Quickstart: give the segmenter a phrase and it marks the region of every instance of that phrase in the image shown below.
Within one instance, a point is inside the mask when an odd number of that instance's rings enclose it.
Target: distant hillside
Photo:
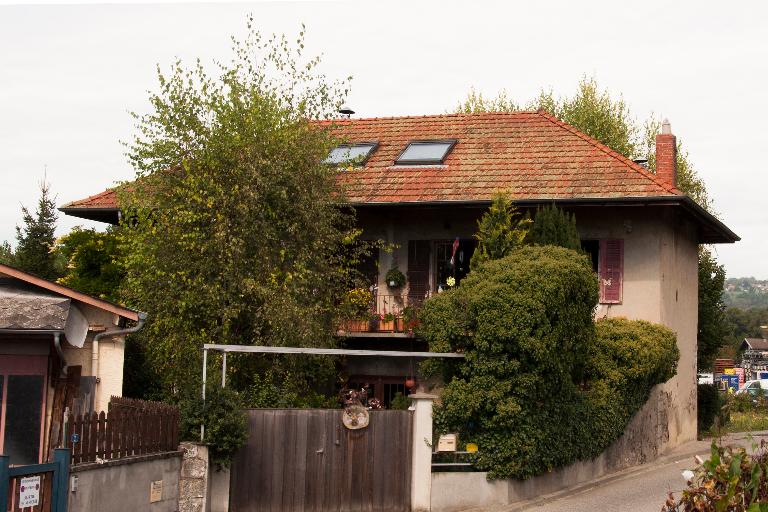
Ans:
[[[752,277],[745,278],[730,278],[726,280],[724,292],[724,301],[727,307],[733,307],[741,309],[764,308],[768,307],[768,281],[764,280],[758,280]]]

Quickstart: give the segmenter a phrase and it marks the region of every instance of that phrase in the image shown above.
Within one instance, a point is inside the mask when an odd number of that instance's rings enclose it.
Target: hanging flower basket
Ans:
[[[391,268],[385,276],[385,280],[389,288],[395,289],[400,288],[405,285],[406,281],[406,276],[396,267]]]

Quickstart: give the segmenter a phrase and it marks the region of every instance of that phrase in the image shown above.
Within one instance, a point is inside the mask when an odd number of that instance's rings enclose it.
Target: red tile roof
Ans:
[[[497,190],[509,190],[516,199],[547,199],[653,197],[682,195],[680,191],[663,182],[647,170],[569,125],[544,112],[451,114],[424,116],[340,120],[317,123],[322,126],[332,126],[340,137],[350,142],[377,141],[379,145],[364,167],[339,173],[339,179],[350,203],[361,204],[456,201],[488,201]],[[457,143],[441,166],[402,166],[394,164],[395,159],[411,140],[456,139]],[[61,210],[117,209],[115,191],[108,190],[67,204]]]
[[[604,145],[544,112],[515,112],[436,115],[432,116],[359,119],[335,121],[339,135],[348,142],[379,141],[379,146],[363,167],[342,173],[339,177],[346,190],[347,199],[354,204],[454,201],[488,201],[496,190],[508,189],[516,199],[612,198],[673,196],[682,195],[679,190],[663,182],[647,170]],[[441,166],[403,166],[394,164],[395,159],[411,140],[454,139],[458,141]]]

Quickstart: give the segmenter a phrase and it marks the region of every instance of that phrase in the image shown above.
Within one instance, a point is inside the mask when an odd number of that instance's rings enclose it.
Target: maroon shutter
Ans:
[[[600,241],[600,246],[599,250],[600,258],[599,267],[600,289],[600,303],[622,303],[624,242],[623,239],[605,239]]]
[[[407,273],[408,287],[408,300],[409,304],[421,304],[429,293],[429,268],[431,252],[430,251],[431,242],[424,240],[409,240],[408,245],[408,269]]]

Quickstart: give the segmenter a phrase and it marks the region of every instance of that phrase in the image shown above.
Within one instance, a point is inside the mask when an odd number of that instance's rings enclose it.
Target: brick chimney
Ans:
[[[662,182],[677,188],[676,137],[672,134],[670,124],[668,120],[664,119],[662,126],[662,132],[656,136],[656,175]]]

